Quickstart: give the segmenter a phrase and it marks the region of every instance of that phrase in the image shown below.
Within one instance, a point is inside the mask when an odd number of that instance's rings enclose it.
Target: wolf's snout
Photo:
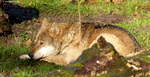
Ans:
[[[31,59],[32,59],[34,55],[32,54],[34,53],[30,53],[28,54]]]

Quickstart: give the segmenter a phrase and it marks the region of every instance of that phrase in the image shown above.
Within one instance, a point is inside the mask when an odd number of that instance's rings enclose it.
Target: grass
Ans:
[[[150,25],[149,23],[150,21],[148,18],[144,19],[143,18],[141,19],[137,19],[131,22],[124,22],[117,25],[120,25],[125,28],[129,30],[133,35],[134,33],[134,35],[139,42],[142,46],[143,47],[145,47],[150,48],[150,42],[149,33],[150,31],[146,30],[137,30],[139,29],[143,26],[145,26]]]
[[[91,4],[87,5],[82,4],[80,8],[81,13],[84,14],[93,14],[98,13],[102,10],[103,10],[105,14],[114,11],[114,13],[120,14],[129,15],[133,14],[134,12],[138,12],[138,13],[142,11],[138,10],[138,6],[144,6],[142,5],[146,6],[149,5],[150,2],[149,1],[139,0],[128,0],[120,4],[107,3],[102,0],[97,0],[100,2],[95,4],[89,5]],[[57,14],[57,13],[61,14],[65,13],[66,14],[71,13],[76,14],[77,12],[77,6],[78,8],[77,4],[73,4],[68,2],[70,0],[14,0],[21,3],[18,3],[22,5],[22,6],[29,7],[31,6],[36,8],[40,10],[40,12],[50,13],[54,13]],[[145,13],[144,11],[143,13]]]
[[[43,74],[47,75],[49,71],[50,72],[55,71],[62,68],[61,66],[58,66],[51,63],[41,62],[30,60],[25,60],[27,61],[21,60],[19,59],[19,55],[23,54],[28,53],[29,49],[30,48],[23,48],[19,46],[15,45],[17,46],[7,46],[9,47],[3,46],[1,44],[0,49],[2,52],[0,54],[0,72],[11,72],[13,77],[31,77],[35,76],[39,74]]]
[[[138,30],[142,27],[146,26],[150,26],[150,11],[146,11],[138,8],[140,6],[146,6],[150,4],[150,1],[142,0],[128,0],[120,4],[106,3],[102,0],[99,0],[99,3],[90,5],[81,5],[80,9],[81,13],[81,15],[89,15],[94,14],[92,15],[99,14],[118,14],[128,16],[132,20],[123,22],[116,24],[126,29],[132,33],[136,38],[143,48],[150,48],[150,31],[146,30]],[[0,72],[10,72],[12,75],[12,77],[31,77],[44,76],[48,77],[49,76],[49,72],[55,71],[63,68],[62,66],[58,66],[51,63],[35,61],[30,60],[24,61],[19,59],[18,56],[24,53],[28,53],[30,50],[30,48],[26,48],[19,45],[7,46],[5,46],[1,44],[0,47]],[[44,14],[74,14],[74,15],[78,14],[77,10],[77,4],[72,4],[67,1],[69,0],[13,0],[20,2],[19,5],[26,7],[33,7],[37,8],[40,12],[41,16]],[[57,75],[56,74],[57,77],[64,76],[72,77],[73,72],[64,71]],[[22,33],[20,37],[21,40],[26,40],[30,37],[27,34],[23,33]],[[150,59],[150,58],[149,58],[145,56],[141,56],[141,59],[144,61],[148,61],[148,64]],[[105,77],[109,75],[104,76]]]

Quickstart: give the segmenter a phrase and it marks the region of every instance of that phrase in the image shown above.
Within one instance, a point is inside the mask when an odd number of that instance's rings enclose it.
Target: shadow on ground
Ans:
[[[1,13],[2,16],[0,16],[0,35],[3,36],[8,36],[6,35],[11,34],[13,33],[11,29],[12,27],[12,25],[17,24],[19,24],[25,21],[35,19],[36,17],[36,20],[39,16],[39,12],[36,8],[28,7],[23,7],[12,3],[6,2],[4,1],[3,3],[2,1],[0,6],[2,13],[1,11],[2,15]]]
[[[36,8],[28,7],[24,7],[11,3],[7,2],[3,2],[0,7],[3,9],[1,10],[5,12],[4,13],[8,15],[8,22],[13,25],[14,24],[18,24],[24,21],[29,20],[36,18],[40,17],[39,16],[39,12]]]

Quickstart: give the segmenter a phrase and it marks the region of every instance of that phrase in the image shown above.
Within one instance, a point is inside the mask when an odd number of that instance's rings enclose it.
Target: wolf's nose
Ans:
[[[34,55],[32,54],[34,53],[30,53],[28,54],[31,59],[32,59]]]

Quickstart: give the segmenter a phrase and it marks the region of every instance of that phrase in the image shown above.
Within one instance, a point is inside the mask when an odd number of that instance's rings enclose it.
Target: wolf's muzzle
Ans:
[[[30,53],[28,54],[31,59],[33,59],[33,55],[34,57],[33,53]]]

